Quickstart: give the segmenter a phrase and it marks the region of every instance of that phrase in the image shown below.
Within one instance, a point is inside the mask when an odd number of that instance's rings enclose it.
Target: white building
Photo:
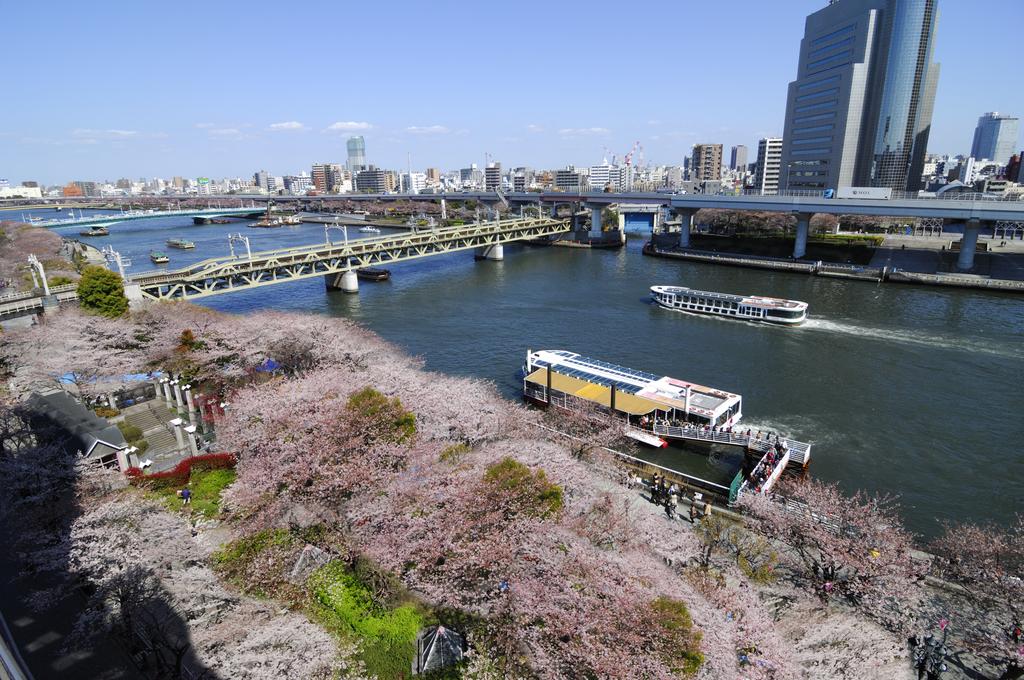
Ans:
[[[625,190],[627,168],[610,164],[605,159],[601,165],[591,166],[589,174],[589,186],[591,190],[598,191],[603,191],[606,187],[610,187],[611,191],[615,192]]]
[[[781,158],[782,160],[783,138],[764,138],[759,141],[754,187],[758,194],[765,195],[776,195],[779,189]]]
[[[417,194],[423,192],[427,186],[427,177],[425,173],[415,172],[411,173],[402,173],[400,181],[401,183],[401,191],[404,193],[412,193]]]

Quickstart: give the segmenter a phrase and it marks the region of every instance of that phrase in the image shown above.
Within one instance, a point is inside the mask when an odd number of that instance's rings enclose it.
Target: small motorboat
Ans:
[[[151,260],[154,264],[165,264],[169,262],[170,258],[165,254],[161,252],[157,251],[151,251],[149,256]]]
[[[360,232],[365,233],[380,233],[381,230],[379,228],[372,226],[364,226],[359,229]]]
[[[168,247],[180,249],[193,249],[196,247],[194,242],[182,239],[169,239],[165,242]]]
[[[388,269],[380,268],[367,267],[356,270],[357,278],[366,281],[385,281],[390,279],[391,274]]]
[[[83,231],[79,232],[81,236],[90,237],[103,236],[107,236],[111,232],[105,227],[99,226]]]

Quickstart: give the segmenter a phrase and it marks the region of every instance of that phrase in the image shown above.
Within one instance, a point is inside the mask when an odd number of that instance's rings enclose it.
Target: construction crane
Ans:
[[[639,148],[642,152],[639,141],[636,141],[633,146],[630,150],[625,156],[624,162],[627,167],[632,165],[632,160],[633,156]]]

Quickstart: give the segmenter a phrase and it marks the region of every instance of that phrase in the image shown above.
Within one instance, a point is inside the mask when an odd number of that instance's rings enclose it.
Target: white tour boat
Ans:
[[[659,306],[678,311],[709,314],[752,321],[758,321],[786,325],[797,325],[806,320],[808,306],[806,302],[759,296],[746,296],[696,290],[684,287],[668,286],[651,286],[651,297]]]

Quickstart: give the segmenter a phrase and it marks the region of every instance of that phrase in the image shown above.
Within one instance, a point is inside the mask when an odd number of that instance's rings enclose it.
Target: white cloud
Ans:
[[[72,136],[79,138],[87,137],[88,138],[124,138],[137,136],[139,132],[132,130],[111,129],[105,130],[89,129],[77,128],[72,131]]]
[[[231,136],[237,136],[241,134],[239,130],[235,128],[215,128],[213,129],[209,129],[208,133],[213,136],[220,136],[224,137]]]
[[[332,124],[326,128],[326,131],[353,131],[370,129],[372,126],[369,122],[346,121],[339,121]]]
[[[528,124],[526,127],[529,132],[538,133],[543,132],[545,128],[541,125],[535,124]]]
[[[563,128],[558,131],[559,135],[564,136],[588,136],[607,135],[611,132],[609,129],[602,127],[591,127],[587,128]]]
[[[301,122],[295,121],[289,121],[285,122],[275,123],[269,126],[269,129],[273,131],[292,131],[305,130],[306,128]]]
[[[413,134],[444,134],[449,132],[449,128],[441,125],[431,125],[429,126],[410,126],[406,128],[406,132]]]
[[[200,122],[195,124],[196,129],[197,128],[204,129],[216,127],[214,123],[206,122]]]

